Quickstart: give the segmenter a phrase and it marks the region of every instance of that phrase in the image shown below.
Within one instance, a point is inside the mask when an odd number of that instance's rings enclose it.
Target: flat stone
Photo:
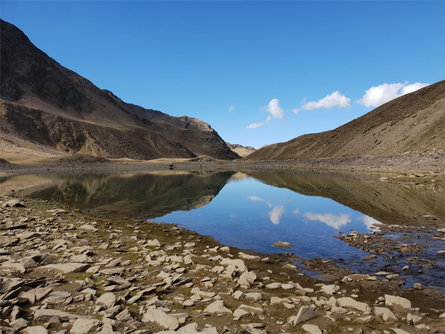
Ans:
[[[29,326],[31,327],[27,327],[21,332],[24,334],[46,334],[48,333],[47,329],[46,329],[42,326]]]
[[[239,284],[241,288],[247,289],[250,288],[251,284],[253,284],[257,277],[255,273],[251,271],[246,271],[244,272],[243,272],[238,280],[238,284]]]
[[[88,224],[85,224],[81,226],[80,225],[79,229],[85,230],[89,232],[96,232],[99,230],[92,225]]]
[[[248,292],[250,293],[246,293],[245,296],[246,299],[251,299],[255,301],[258,301],[262,299],[262,293],[258,292]]]
[[[64,303],[70,296],[71,298],[71,293],[70,293],[66,291],[53,291],[44,301],[45,303],[52,304],[59,304]]]
[[[25,207],[24,203],[17,199],[12,199],[3,203],[3,206],[6,207]],[[31,326],[30,328],[32,328]]]
[[[233,265],[237,271],[242,273],[248,270],[243,260],[239,259],[229,259],[225,258],[221,261],[221,265],[226,266]]]
[[[390,306],[397,306],[407,309],[413,308],[412,307],[411,301],[403,297],[392,295],[385,294],[385,305]]]
[[[111,292],[107,292],[102,295],[96,300],[96,304],[102,305],[108,308],[113,307],[116,302],[116,296]]]
[[[233,314],[234,320],[238,320],[242,317],[246,315],[251,314],[249,312],[243,309],[238,308],[238,309],[235,310]]]
[[[390,321],[397,321],[398,319],[390,309],[383,307],[375,307],[374,309],[375,315],[381,317],[385,322]]]
[[[322,334],[322,332],[318,326],[310,324],[306,324],[301,327],[305,330],[305,331],[311,334]]]
[[[41,322],[48,322],[51,318],[55,317],[59,319],[61,322],[76,319],[78,318],[78,316],[65,312],[57,310],[51,309],[39,309],[35,311],[34,316],[34,321]]]
[[[273,246],[283,248],[291,248],[291,244],[288,242],[280,241],[273,243]]]
[[[345,308],[350,308],[358,310],[362,312],[368,312],[370,311],[370,307],[365,303],[361,302],[359,302],[350,297],[342,297],[337,299],[337,302],[338,306]]]
[[[158,324],[160,326],[165,329],[174,330],[178,328],[179,327],[179,323],[177,318],[173,316],[169,315],[163,311],[159,309],[151,309],[146,312],[143,317],[142,321],[146,323],[151,322]]]
[[[390,328],[397,334],[410,334],[412,333],[408,332],[405,330],[398,328]]]
[[[78,318],[73,324],[73,325],[70,331],[70,334],[86,334],[90,333],[98,327],[101,323],[100,321],[96,319],[84,318]]]
[[[336,292],[340,290],[340,288],[339,286],[334,284],[326,285],[322,284],[324,285],[320,288],[320,292],[321,292],[327,295],[332,295]]]
[[[208,305],[204,310],[204,312],[211,313],[230,313],[231,315],[232,311],[231,310],[225,307],[223,302],[222,300],[218,300]]]
[[[148,240],[146,243],[147,246],[152,247],[159,247],[161,246],[160,242],[156,239],[152,240]]]
[[[40,269],[49,269],[54,270],[60,272],[64,274],[79,272],[83,271],[89,267],[89,265],[84,263],[61,263],[57,264],[51,264],[39,267],[37,268]]]

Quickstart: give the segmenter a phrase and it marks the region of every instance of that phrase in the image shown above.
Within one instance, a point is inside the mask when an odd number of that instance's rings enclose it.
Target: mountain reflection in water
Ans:
[[[386,268],[402,274],[408,282],[414,280],[433,287],[443,280],[444,261],[438,261],[420,275],[400,272],[402,267],[407,264],[409,254],[404,257],[379,256],[370,262],[362,259],[370,254],[355,248],[332,236],[339,233],[349,233],[354,230],[360,233],[368,233],[376,223],[424,226],[428,219],[435,219],[434,223],[445,221],[445,186],[439,184],[421,185],[410,183],[387,183],[371,177],[333,173],[239,173],[231,172],[203,173],[174,172],[113,175],[76,175],[18,176],[0,180],[0,191],[11,188],[14,184],[20,184],[23,192],[31,197],[60,202],[70,207],[121,217],[144,219],[177,224],[204,235],[211,236],[223,244],[264,253],[276,253],[284,250],[271,245],[277,241],[287,241],[293,246],[287,250],[301,257],[310,258],[318,257],[335,261],[355,271],[370,273]],[[426,251],[433,258],[444,242],[420,233],[415,242],[427,245]]]

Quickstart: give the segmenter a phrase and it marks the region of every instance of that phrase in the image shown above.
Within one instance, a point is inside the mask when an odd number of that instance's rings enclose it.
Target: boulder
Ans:
[[[403,297],[385,294],[385,305],[390,306],[398,306],[407,309],[411,309],[412,307],[411,301]]]
[[[29,326],[31,327],[27,327],[21,332],[24,334],[46,334],[48,333],[47,329],[46,329],[42,326]]]
[[[86,334],[90,333],[98,327],[101,323],[100,321],[96,319],[84,318],[78,318],[73,324],[73,325],[70,331],[70,334]]]
[[[222,300],[217,300],[209,305],[205,308],[204,312],[211,313],[221,314],[222,313],[232,313],[232,311],[224,306],[224,304]]]
[[[390,309],[383,307],[375,307],[374,310],[375,315],[383,319],[383,321],[387,322],[388,321],[397,321],[398,319]]]
[[[151,309],[146,312],[143,316],[143,317],[142,321],[146,323],[151,322],[155,323],[162,327],[162,328],[171,330],[175,330],[179,327],[179,323],[176,317],[169,315],[163,311],[159,309]]]
[[[318,326],[310,324],[306,324],[301,327],[305,330],[305,331],[311,334],[322,334],[322,332]]]
[[[291,244],[288,242],[280,241],[273,243],[273,246],[283,248],[291,248]]]
[[[251,271],[245,271],[245,272],[241,274],[240,278],[238,279],[238,283],[242,289],[243,288],[246,289],[250,288],[251,284],[253,284],[257,277],[255,273]]]
[[[361,302],[359,302],[350,297],[342,297],[337,299],[337,305],[344,308],[350,308],[358,310],[362,312],[368,312],[370,311],[370,307],[365,303]]]
[[[97,304],[102,305],[108,308],[113,307],[116,302],[116,296],[111,292],[107,292],[100,296],[96,301]]]

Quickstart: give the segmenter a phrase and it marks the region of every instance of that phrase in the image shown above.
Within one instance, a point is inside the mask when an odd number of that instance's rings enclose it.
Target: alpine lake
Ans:
[[[444,236],[440,228],[445,221],[445,184],[423,184],[415,182],[389,182],[384,178],[331,173],[298,172],[290,173],[252,172],[246,173],[225,171],[211,173],[175,172],[161,172],[114,174],[52,174],[11,176],[0,179],[0,188],[18,191],[26,196],[60,203],[69,208],[82,210],[102,216],[110,216],[174,224],[213,238],[222,244],[265,254],[278,253],[291,253],[295,258],[295,262],[306,274],[322,279],[320,273],[305,265],[310,260],[330,261],[355,273],[374,274],[381,272],[379,279],[386,279],[385,274],[398,275],[406,288],[417,282],[429,287],[444,291],[445,263],[441,250],[445,248]],[[288,248],[281,248],[273,245],[280,240],[289,244]]]

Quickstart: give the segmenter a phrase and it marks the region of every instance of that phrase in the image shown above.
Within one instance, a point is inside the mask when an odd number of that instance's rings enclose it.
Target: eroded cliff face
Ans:
[[[0,97],[1,137],[18,138],[70,153],[81,153],[114,158],[126,157],[140,159],[150,159],[164,157],[190,157],[206,155],[219,159],[233,159],[240,157],[230,149],[224,141],[210,125],[200,120],[185,116],[173,117],[158,111],[144,108],[124,102],[108,90],[101,90],[86,79],[63,67],[32,44],[25,34],[14,26],[1,20],[1,70]]]

